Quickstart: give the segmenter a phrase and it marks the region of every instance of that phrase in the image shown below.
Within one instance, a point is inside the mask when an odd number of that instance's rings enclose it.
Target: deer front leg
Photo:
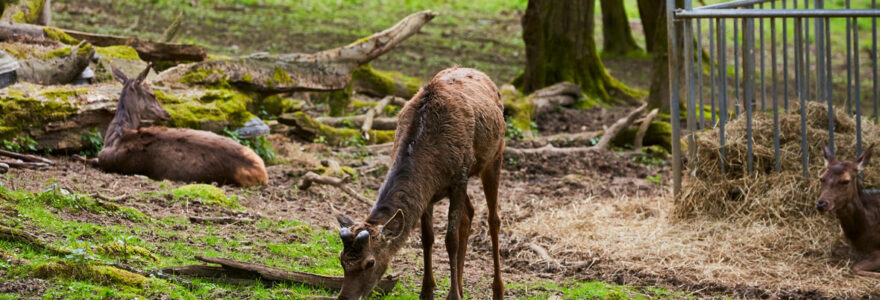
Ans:
[[[424,263],[424,273],[422,287],[419,299],[434,299],[433,292],[435,285],[432,268],[432,248],[434,243],[433,222],[433,204],[429,204],[421,217],[421,228]]]
[[[501,170],[503,159],[499,156],[481,175],[481,181],[487,201],[489,216],[488,225],[489,223],[489,231],[492,244],[492,255],[494,266],[494,278],[492,286],[493,292],[493,300],[504,299],[504,286],[502,278],[500,264],[501,266],[499,247],[499,236],[501,220],[498,211],[498,193]]]
[[[866,258],[858,262],[853,265],[852,269],[857,275],[862,276],[876,278],[880,279],[880,275],[877,271],[880,267],[880,251],[875,251],[867,256]]]

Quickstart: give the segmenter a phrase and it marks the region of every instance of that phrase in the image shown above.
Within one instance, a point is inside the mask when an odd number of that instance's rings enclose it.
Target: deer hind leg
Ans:
[[[484,191],[486,197],[489,214],[489,230],[492,246],[492,255],[494,266],[494,278],[492,286],[493,292],[493,299],[503,299],[504,295],[504,286],[501,275],[499,247],[499,234],[501,221],[498,212],[498,193],[502,163],[503,159],[499,157],[481,173],[481,180]]]
[[[857,275],[875,278],[880,278],[880,273],[877,272],[880,267],[880,251],[872,253],[862,260],[858,262],[853,265],[852,269]]]
[[[459,257],[461,241],[460,234],[463,218],[465,218],[467,197],[466,190],[463,190],[459,187],[453,187],[449,195],[450,204],[447,229],[445,241],[450,265],[450,289],[446,299],[453,300],[461,299],[463,295],[460,283],[460,265],[459,261],[464,259]]]
[[[421,229],[424,263],[424,273],[422,287],[419,299],[434,299],[433,292],[435,285],[432,268],[432,248],[434,243],[433,222],[433,204],[429,204],[421,217]]]
[[[473,216],[474,214],[474,207],[466,191],[466,187],[463,187],[461,191],[465,200],[465,204],[464,213],[459,223],[458,232],[459,236],[458,253],[457,261],[458,263],[457,276],[459,290],[463,297],[463,272],[466,259],[466,254]]]

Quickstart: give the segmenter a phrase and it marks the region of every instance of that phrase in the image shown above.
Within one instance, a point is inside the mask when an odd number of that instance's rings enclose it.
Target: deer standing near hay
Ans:
[[[846,237],[854,251],[856,263],[851,267],[856,275],[880,278],[880,251],[880,202],[880,198],[868,195],[863,192],[858,179],[859,174],[869,163],[874,145],[870,145],[865,152],[854,161],[839,161],[834,157],[829,148],[825,147],[824,152],[826,168],[825,172],[820,175],[821,193],[816,205],[817,209],[821,212],[834,212],[840,222]]]
[[[144,81],[151,67],[150,64],[136,79],[131,79],[114,67],[113,74],[123,85],[115,117],[108,127],[104,141],[104,147],[98,155],[96,165],[104,171],[127,174],[142,174],[154,179],[161,180],[165,179],[182,181],[227,184],[233,184],[246,187],[268,183],[268,179],[263,160],[252,150],[232,140],[207,131],[160,127],[138,128],[141,120],[153,120],[166,121],[171,120],[171,116],[157,100],[152,90]]]
[[[500,271],[499,240],[498,192],[504,144],[505,125],[499,91],[489,77],[477,70],[465,68],[450,68],[440,72],[407,103],[400,114],[392,154],[392,165],[380,190],[378,199],[364,221],[356,223],[342,214],[337,217],[341,226],[340,237],[344,245],[340,258],[344,273],[344,283],[338,299],[362,299],[368,295],[386,270],[393,257],[404,244],[410,232],[420,221],[425,269],[420,298],[433,299],[434,282],[431,255],[434,238],[432,221],[433,205],[444,198],[450,199],[448,223],[445,241],[451,270],[450,287],[447,299],[462,299],[462,279],[466,250],[474,209],[467,192],[468,177],[480,176],[487,201],[494,268],[493,299],[503,299],[503,284]]]

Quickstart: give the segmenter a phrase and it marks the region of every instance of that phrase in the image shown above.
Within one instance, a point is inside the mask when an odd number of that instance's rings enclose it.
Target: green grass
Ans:
[[[691,295],[673,292],[662,288],[642,288],[612,284],[595,281],[578,282],[563,284],[550,283],[548,282],[525,285],[515,284],[509,285],[508,289],[517,294],[524,294],[518,299],[546,299],[553,296],[558,296],[564,299],[673,299],[692,298]]]

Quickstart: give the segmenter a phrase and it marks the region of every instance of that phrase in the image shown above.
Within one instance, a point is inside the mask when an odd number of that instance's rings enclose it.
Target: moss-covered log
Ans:
[[[394,137],[394,131],[388,130],[370,130],[371,140],[365,140],[360,131],[356,129],[340,128],[335,128],[319,122],[306,114],[302,112],[295,112],[279,116],[278,121],[279,123],[290,126],[290,130],[287,134],[309,141],[317,141],[336,146],[346,146],[362,144],[380,144],[393,141]]]
[[[22,35],[57,40],[70,44],[79,41],[87,41],[96,46],[106,47],[115,46],[129,46],[135,49],[141,58],[148,61],[203,61],[206,57],[206,50],[203,46],[152,42],[132,37],[94,34],[85,32],[26,24],[0,22],[0,40],[10,40]]]
[[[342,89],[350,84],[352,70],[387,52],[417,32],[425,24],[436,16],[432,11],[424,11],[410,15],[389,29],[357,41],[349,45],[312,54],[295,53],[278,55],[259,53],[237,58],[222,59],[177,66],[162,72],[155,83],[168,86],[183,85],[213,85],[226,83],[239,87],[264,93],[277,93],[299,91],[329,91]]]
[[[376,70],[369,63],[356,68],[352,73],[352,82],[355,90],[359,93],[375,97],[395,96],[409,99],[417,93],[422,84],[420,79],[413,77],[407,76],[397,72]]]
[[[24,83],[20,83],[0,91],[0,139],[11,139],[18,136],[30,136],[39,143],[38,148],[59,150],[63,151],[80,149],[83,145],[83,135],[96,128],[103,134],[114,115],[121,88],[117,85],[109,84],[82,86],[57,86],[45,87]],[[247,108],[253,97],[231,90],[190,90],[155,90],[157,97],[174,119],[167,126],[200,129],[221,132],[225,128],[237,128],[254,116]]]
[[[55,278],[62,279],[72,279],[103,284],[138,287],[142,286],[148,279],[144,276],[113,267],[107,266],[96,265],[85,263],[75,263],[62,261],[43,264],[36,266],[33,271],[33,275],[38,278],[49,279]]]
[[[593,35],[594,29],[594,19],[588,16],[594,16],[595,0],[533,0],[528,3],[527,9],[522,19],[523,27],[523,38],[526,45],[526,67],[524,72],[514,83],[520,90],[529,93],[558,82],[569,81],[581,86],[586,95],[612,104],[621,103],[635,104],[644,92],[630,88],[611,77],[600,60]]]

